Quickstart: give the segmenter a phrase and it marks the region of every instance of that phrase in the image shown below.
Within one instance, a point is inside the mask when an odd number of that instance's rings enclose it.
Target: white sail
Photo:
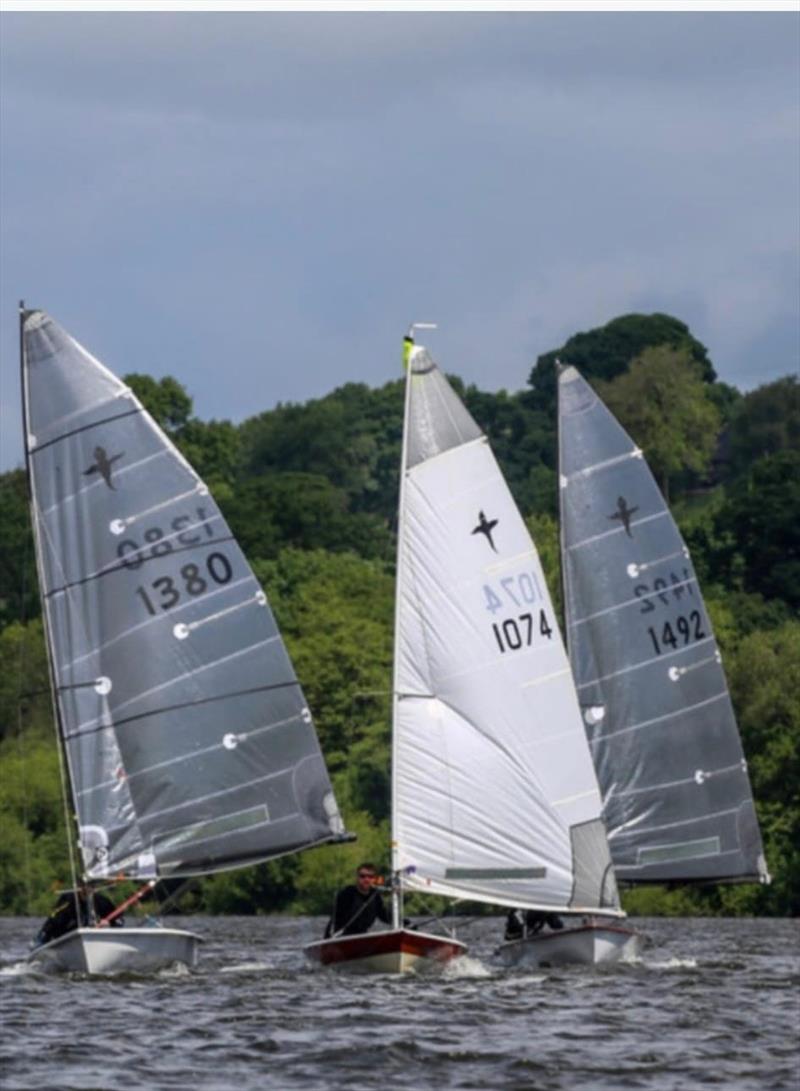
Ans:
[[[535,547],[485,438],[424,348],[416,347],[409,355],[399,525],[393,739],[393,862],[408,888],[509,906],[619,914],[616,884],[602,821],[600,795],[583,728],[572,677]]]

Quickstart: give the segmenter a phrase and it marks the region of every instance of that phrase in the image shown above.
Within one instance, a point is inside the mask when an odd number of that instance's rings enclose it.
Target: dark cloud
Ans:
[[[434,346],[446,367],[489,389],[524,387],[533,359],[573,334],[631,310],[673,312],[707,345],[721,378],[745,388],[798,367],[800,192],[798,97],[800,18],[783,14],[419,14],[11,14],[2,15],[0,78],[3,326],[3,467],[20,460],[13,302],[20,295],[47,309],[113,369],[173,373],[191,390],[200,415],[238,418],[282,400],[304,400],[351,379],[379,383],[397,374],[398,339],[412,318],[439,320]]]

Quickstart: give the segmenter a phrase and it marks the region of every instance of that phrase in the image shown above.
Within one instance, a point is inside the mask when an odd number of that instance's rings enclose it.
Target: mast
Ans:
[[[558,523],[559,535],[559,554],[562,600],[561,618],[567,656],[571,663],[570,633],[567,621],[567,606],[568,586],[567,567],[565,563],[565,550],[563,504],[564,491],[567,483],[565,477],[562,481],[562,462],[561,393],[560,376],[563,366],[557,358],[555,362],[556,378],[557,410],[557,449],[558,453],[557,472],[558,505],[559,517]]]
[[[53,642],[49,616],[45,601],[41,601],[47,663],[57,747],[71,881],[75,903],[76,919],[79,919],[77,884],[78,871],[75,852],[76,834],[73,824],[74,816],[70,811],[69,801],[72,797],[72,789],[68,766],[69,759],[64,743],[63,724],[58,696],[53,654]],[[25,320],[30,312],[25,307],[24,301],[20,300],[19,305],[20,373],[24,451],[30,515],[34,541],[34,549],[40,597],[44,586],[44,573],[41,549],[40,530],[36,514],[36,500],[30,464],[28,390],[24,330]]]
[[[403,527],[405,516],[405,500],[407,465],[408,430],[413,351],[415,329],[436,329],[435,323],[412,323],[404,340],[405,390],[399,489],[397,536],[397,557],[395,581],[395,609],[392,701],[391,844],[392,896],[392,927],[398,929],[402,922],[402,884],[399,872],[395,801],[397,797],[397,737],[398,707],[400,699],[398,676],[399,672],[399,658],[398,654],[400,621],[399,591],[405,558]]]

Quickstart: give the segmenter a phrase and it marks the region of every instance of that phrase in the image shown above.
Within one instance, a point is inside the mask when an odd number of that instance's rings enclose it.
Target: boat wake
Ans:
[[[462,979],[466,978],[483,979],[494,976],[493,971],[477,958],[463,955],[450,961],[445,965],[442,976],[447,979]]]

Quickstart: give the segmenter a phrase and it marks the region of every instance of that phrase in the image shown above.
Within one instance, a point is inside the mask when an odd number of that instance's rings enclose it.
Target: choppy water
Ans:
[[[452,965],[442,978],[347,977],[306,969],[300,952],[303,944],[320,936],[322,921],[292,918],[183,918],[180,923],[207,936],[197,971],[104,980],[47,976],[21,962],[37,921],[0,918],[0,1085],[7,1091],[160,1091],[244,1091],[353,1088],[359,1091],[458,1088],[532,1091],[645,1089],[653,1091],[693,1091],[716,1087],[729,1091],[797,1091],[800,963],[800,923],[786,920],[651,920],[639,922],[650,941],[639,963],[596,969],[576,967],[531,972],[500,969],[491,958],[502,927],[499,919],[480,918],[459,934],[471,944],[471,956]]]

